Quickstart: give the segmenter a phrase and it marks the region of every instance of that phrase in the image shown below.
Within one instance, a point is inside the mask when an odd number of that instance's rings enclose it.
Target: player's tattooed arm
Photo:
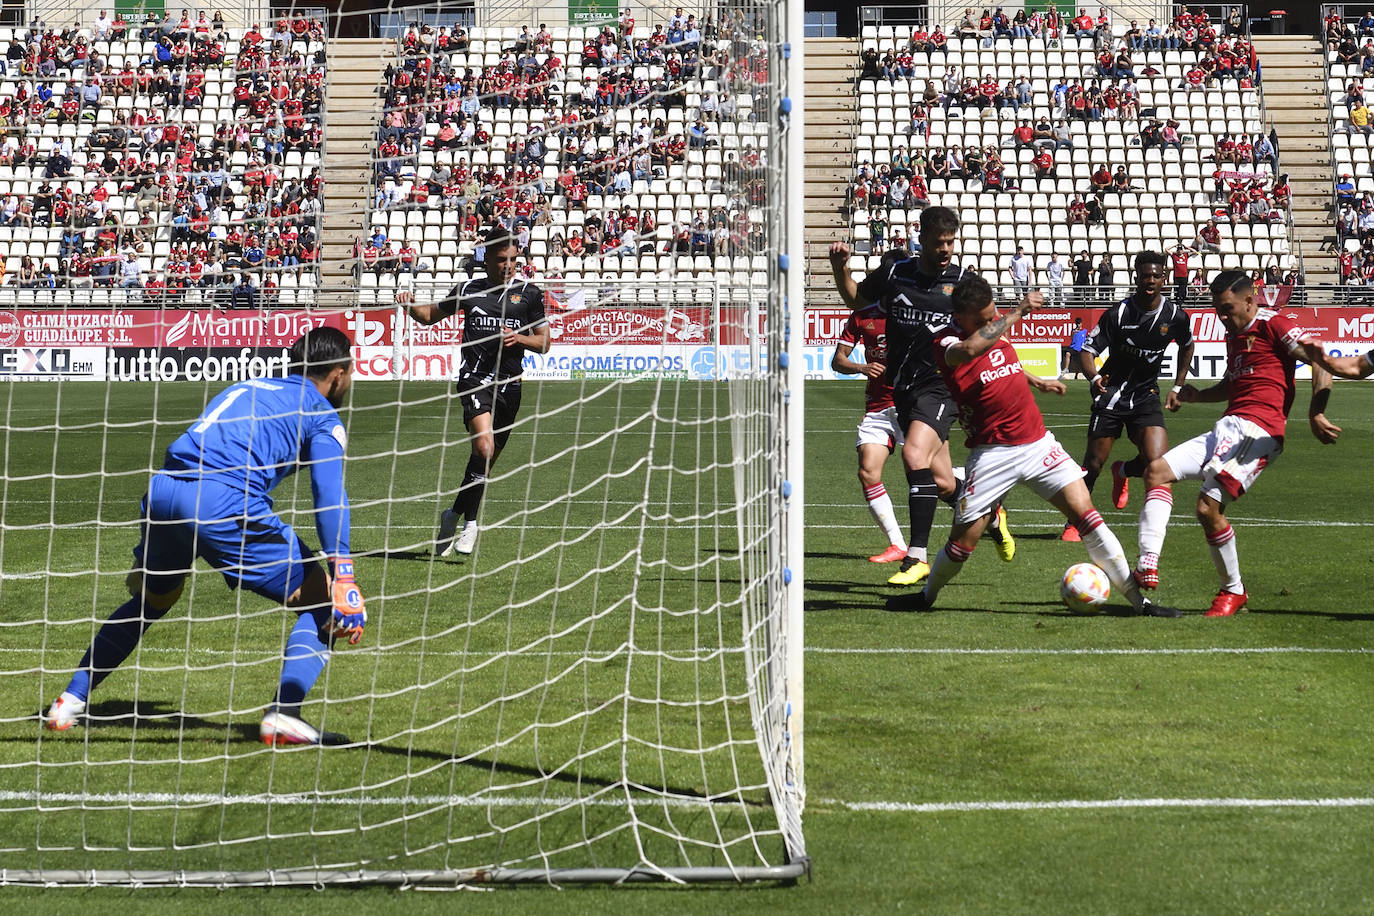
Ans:
[[[1042,294],[1038,291],[1031,291],[1009,312],[990,322],[978,330],[977,335],[988,342],[989,346],[1003,335],[1014,322],[1018,321],[1033,310],[1042,306],[1043,302]]]

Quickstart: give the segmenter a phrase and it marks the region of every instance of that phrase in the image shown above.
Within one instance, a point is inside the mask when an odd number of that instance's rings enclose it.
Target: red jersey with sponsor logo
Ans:
[[[866,362],[887,364],[886,320],[888,315],[879,303],[852,312],[842,331],[840,342],[863,346]],[[880,412],[894,406],[893,389],[885,374],[869,379],[865,389],[865,412]]]
[[[1267,308],[1260,308],[1250,325],[1238,334],[1228,333],[1226,339],[1228,360],[1226,377],[1230,385],[1230,396],[1225,415],[1235,415],[1251,420],[1273,436],[1280,438],[1284,436],[1286,420],[1295,396],[1295,369],[1300,353],[1299,344],[1305,335],[1292,321]]]
[[[934,350],[937,367],[959,409],[959,421],[967,433],[966,446],[1016,445],[1039,441],[1046,433],[1042,416],[1036,404],[1015,350],[1005,339],[1001,339],[987,352],[965,364],[952,368],[945,359],[947,351],[966,337],[957,327],[951,326],[934,335]]]

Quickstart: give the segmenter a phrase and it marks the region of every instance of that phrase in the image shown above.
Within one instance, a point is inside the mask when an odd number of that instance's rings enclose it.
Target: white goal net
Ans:
[[[60,49],[50,71],[5,76],[16,85],[59,84],[52,109],[85,84],[65,49],[79,45],[114,77],[70,118],[31,123],[38,159],[0,163],[0,180],[33,200],[54,152],[73,151],[51,180],[47,214],[0,229],[9,282],[0,286],[0,814],[0,884],[281,885],[790,880],[804,874],[801,629],[800,326],[790,329],[789,301],[800,316],[800,138],[791,132],[788,96],[800,96],[799,10],[761,0],[687,9],[633,4],[635,23],[597,18],[601,3],[571,4],[577,22],[542,23],[535,8],[493,4],[383,8],[345,24],[303,7],[207,28],[95,22],[38,43]],[[321,670],[298,704],[285,701],[306,615],[240,587],[202,558],[184,569],[184,589],[167,610],[129,597],[129,569],[145,569],[154,596],[154,562],[131,555],[158,510],[139,506],[173,439],[235,416],[226,387],[254,378],[259,392],[281,388],[295,339],[325,327],[350,338],[354,385],[340,410],[352,559],[369,618],[360,643],[307,652]],[[493,268],[491,228],[504,229],[519,257],[512,288],[531,289],[544,319],[518,323],[523,354],[519,402],[474,410],[454,383],[474,357],[463,329]],[[273,491],[270,509],[317,554],[327,472],[308,458]],[[274,747],[260,741],[276,713],[311,728],[318,742]],[[48,280],[12,282],[14,262],[34,255],[61,262]],[[455,293],[456,315],[426,326],[407,311],[406,292],[420,312]],[[436,532],[466,505],[453,552],[437,557]],[[476,464],[483,416],[493,419],[500,454]],[[166,151],[140,137],[147,123],[180,127]],[[249,510],[226,519],[257,544],[264,517]],[[99,163],[90,137],[105,129],[120,154]],[[141,197],[140,161],[153,161],[155,191]],[[142,62],[173,84],[142,86]],[[94,201],[113,222],[77,217]],[[218,42],[223,61],[198,57]],[[127,66],[134,88],[115,93]]]

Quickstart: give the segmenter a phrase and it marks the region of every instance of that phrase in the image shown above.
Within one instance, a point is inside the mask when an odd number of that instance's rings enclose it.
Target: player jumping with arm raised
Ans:
[[[506,444],[518,413],[522,391],[523,356],[526,350],[547,354],[552,339],[545,318],[543,292],[534,284],[517,280],[519,250],[515,239],[499,226],[486,234],[484,264],[487,277],[473,279],[455,287],[443,300],[433,304],[416,305],[411,294],[403,292],[396,296],[414,320],[429,326],[462,311],[464,319],[461,347],[461,368],[455,390],[462,403],[465,426],[472,435],[471,452],[460,489],[450,508],[443,510],[433,552],[440,557],[454,551],[471,555],[476,545],[480,509],[490,471]],[[460,533],[458,521],[465,521]]]
[[[1156,605],[1143,598],[1132,578],[1122,547],[1093,506],[1080,468],[1046,428],[1030,387],[1062,395],[1066,387],[1059,380],[1043,380],[1024,372],[1014,348],[1002,338],[1010,325],[1041,305],[1041,293],[1031,292],[1009,314],[999,317],[990,286],[978,276],[967,276],[953,290],[953,324],[935,335],[931,348],[940,371],[958,405],[959,420],[967,432],[970,453],[965,463],[966,480],[958,501],[949,541],[936,557],[922,592],[889,600],[889,610],[931,610],[941,589],[957,575],[993,516],[994,509],[1015,484],[1024,483],[1062,512],[1077,528],[1092,560],[1105,571],[1117,593],[1124,596],[1139,613],[1162,617],[1179,617],[1177,610]]]
[[[931,345],[935,331],[948,325],[952,311],[951,294],[962,272],[952,261],[959,225],[958,215],[946,207],[934,206],[922,211],[919,238],[922,249],[916,258],[887,259],[860,283],[855,282],[848,267],[849,247],[837,242],[830,247],[830,258],[836,286],[845,305],[857,310],[879,302],[887,313],[887,379],[891,383],[899,427],[904,431],[903,457],[908,484],[911,533],[908,550],[899,570],[887,581],[899,585],[915,585],[929,573],[927,547],[938,499],[956,497],[957,484],[946,439],[957,410],[933,360]],[[1010,561],[1016,548],[1000,506],[992,529],[1002,559]]]
[[[1193,351],[1193,340],[1187,312],[1162,294],[1166,281],[1166,262],[1163,255],[1149,251],[1138,253],[1134,263],[1136,287],[1134,293],[1104,312],[1079,354],[1080,367],[1090,380],[1092,404],[1084,464],[1085,483],[1090,493],[1123,428],[1139,452],[1136,457],[1111,464],[1113,504],[1119,509],[1128,504],[1128,478],[1141,476],[1148,463],[1164,454],[1168,447],[1162,407],[1175,412],[1179,406],[1178,396],[1189,370]],[[1175,383],[1162,405],[1157,379],[1167,348],[1172,342],[1179,348]],[[1077,540],[1077,529],[1066,524],[1063,540]],[[1106,351],[1110,354],[1099,374],[1094,360]]]
[[[352,381],[351,342],[343,332],[328,327],[311,330],[292,345],[290,374],[284,379],[252,379],[231,386],[210,401],[198,421],[168,447],[163,468],[153,474],[142,504],[143,534],[134,552],[136,567],[126,580],[132,598],[119,607],[100,629],[68,685],[44,717],[49,730],[68,730],[84,712],[91,692],[134,651],[147,628],[174,607],[197,555],[219,570],[230,587],[246,589],[295,610],[299,616],[288,638],[277,696],[260,723],[260,739],[270,745],[347,743],[346,737],[316,730],[301,719],[301,704],[328,661],[334,639],[344,635],[357,644],[367,621],[363,598],[355,582],[349,532],[349,505],[343,483],[346,436],[337,411],[347,395]],[[296,532],[273,512],[269,492],[304,465],[310,468],[317,531],[327,564],[321,566]]]
[[[1172,506],[1171,483],[1181,480],[1202,480],[1196,510],[1220,578],[1220,588],[1206,616],[1231,616],[1248,602],[1241,577],[1234,532],[1226,517],[1226,506],[1251,488],[1263,469],[1279,455],[1283,446],[1286,420],[1296,394],[1295,371],[1298,360],[1312,362],[1312,398],[1308,414],[1313,434],[1324,444],[1335,442],[1341,431],[1324,416],[1330,389],[1329,369],[1347,369],[1325,354],[1320,343],[1304,339],[1300,329],[1278,313],[1259,306],[1250,278],[1240,270],[1222,271],[1210,285],[1213,307],[1226,329],[1227,371],[1224,380],[1202,391],[1185,384],[1178,396],[1183,403],[1226,402],[1226,411],[1213,429],[1169,450],[1145,469],[1146,498],[1139,521],[1139,557],[1134,575],[1141,587],[1156,588],[1159,581],[1158,563]]]
[[[904,559],[907,549],[902,537],[892,504],[882,480],[883,466],[893,450],[904,443],[904,433],[897,421],[891,386],[886,379],[886,314],[879,303],[853,312],[846,323],[832,359],[831,368],[838,373],[863,375],[867,380],[865,388],[865,414],[858,427],[856,447],[859,465],[858,475],[869,510],[889,541],[889,548],[869,558],[872,563],[888,563]],[[859,363],[850,358],[856,344],[862,345],[866,362]]]

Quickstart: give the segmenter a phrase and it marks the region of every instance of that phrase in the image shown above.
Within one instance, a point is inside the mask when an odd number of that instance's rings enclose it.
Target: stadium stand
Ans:
[[[1264,133],[1258,59],[1243,30],[1187,7],[1170,23],[1112,21],[1106,11],[1061,20],[1055,13],[969,16],[951,26],[862,26],[851,224],[856,251],[851,267],[863,272],[892,244],[914,246],[920,207],[938,203],[957,210],[965,224],[959,240],[961,261],[1006,284],[1008,261],[1021,247],[1041,272],[1054,254],[1066,268],[1066,287],[1077,273],[1082,285],[1125,285],[1130,254],[1141,249],[1192,250],[1204,275],[1237,261],[1264,281],[1280,280],[1293,267],[1288,234],[1288,182],[1275,172],[1278,161],[1273,139]],[[1092,265],[1091,280],[1071,266],[1085,260]]]
[[[0,201],[0,244],[6,248],[0,302],[42,301],[45,290],[90,287],[92,302],[127,301],[209,302],[246,308],[308,299],[317,277],[321,197],[322,101],[326,62],[322,23],[302,17],[278,20],[270,29],[226,29],[221,14],[203,15],[151,17],[137,26],[103,14],[87,28],[0,29],[6,71],[0,78]]]
[[[770,62],[743,18],[719,23],[680,10],[666,21],[641,28],[625,13],[614,27],[462,29],[426,25],[406,30],[386,71],[370,236],[354,242],[363,298],[389,274],[411,273],[441,285],[468,277],[477,240],[489,226],[500,223],[518,237],[530,276],[574,282],[670,275],[708,278],[742,295],[767,282],[761,235],[767,179],[761,92]]]
[[[1374,179],[1371,175],[1371,153],[1374,149],[1374,123],[1366,93],[1374,89],[1374,13],[1343,15],[1343,7],[1331,7],[1324,22],[1328,108],[1331,122],[1333,205],[1339,250],[1339,282],[1344,285],[1367,285],[1374,282]]]

